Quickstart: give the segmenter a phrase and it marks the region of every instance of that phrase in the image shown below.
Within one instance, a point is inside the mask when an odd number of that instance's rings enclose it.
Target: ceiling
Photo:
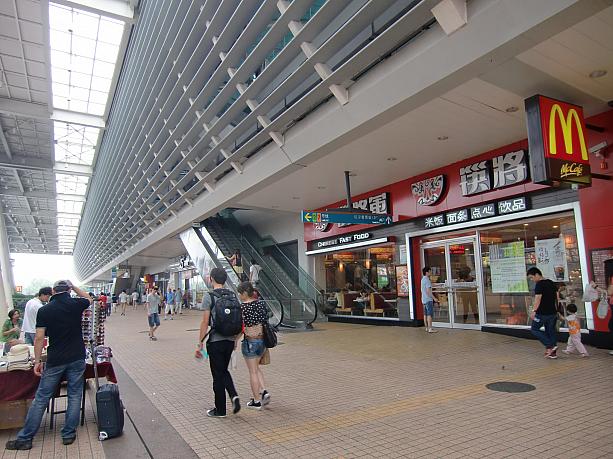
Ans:
[[[355,174],[351,180],[351,194],[358,194],[417,175],[522,139],[526,137],[524,99],[537,93],[563,99],[584,106],[587,116],[608,110],[607,102],[613,100],[613,7],[609,7],[484,74],[461,85],[384,126],[340,148],[333,153],[241,200],[237,205],[297,212],[303,209],[316,208],[342,200],[345,194],[344,171],[349,170]],[[589,75],[596,70],[606,70],[606,75],[594,79]]]
[[[130,29],[122,24],[131,22],[134,0],[109,0],[95,4],[87,0],[55,0],[6,0],[0,2],[0,214],[6,229],[10,252],[68,254],[72,252],[93,167],[97,145],[108,113],[107,103],[113,90],[114,73],[118,71],[113,63],[125,53],[125,45],[119,45]],[[109,35],[105,26],[112,28],[114,33]]]

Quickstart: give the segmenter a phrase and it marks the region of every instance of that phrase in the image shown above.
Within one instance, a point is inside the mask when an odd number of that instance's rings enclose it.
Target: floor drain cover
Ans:
[[[511,393],[529,392],[535,390],[535,386],[528,384],[524,383],[503,381],[504,382],[496,382],[487,384],[486,387],[491,390],[496,391]]]

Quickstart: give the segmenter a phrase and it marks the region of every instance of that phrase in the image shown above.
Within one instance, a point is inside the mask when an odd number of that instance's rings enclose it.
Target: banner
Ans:
[[[397,295],[400,297],[408,297],[410,292],[409,273],[407,265],[396,266],[396,269]]]
[[[529,293],[527,280],[525,260],[525,248],[523,240],[517,242],[489,245],[489,251],[491,280],[493,293]]]
[[[556,282],[569,282],[565,243],[562,238],[553,239],[535,240],[536,264],[537,268],[541,271],[544,277]]]

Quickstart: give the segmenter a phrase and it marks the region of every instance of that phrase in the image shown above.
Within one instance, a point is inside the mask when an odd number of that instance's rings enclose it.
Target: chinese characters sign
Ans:
[[[526,293],[529,291],[527,281],[525,259],[525,250],[524,241],[518,241],[509,243],[488,245],[489,259],[492,289],[492,293]]]
[[[412,184],[411,189],[412,193],[417,199],[418,205],[425,206],[429,206],[433,205],[439,201],[443,194],[445,185],[445,176],[441,174]]]
[[[528,137],[532,178],[535,183],[550,184],[554,181],[572,183],[587,186],[591,185],[591,174],[588,154],[585,137],[585,125],[582,107],[537,95],[525,100],[527,119]]]
[[[528,171],[526,157],[526,153],[522,150],[495,156],[492,160],[485,160],[460,168],[460,184],[463,196],[468,196],[521,183],[528,179]]]
[[[425,229],[435,228],[447,225],[458,224],[491,217],[498,215],[504,215],[524,211],[528,209],[528,202],[526,197],[519,197],[492,203],[457,210],[425,217],[424,222]]]
[[[535,240],[536,263],[537,268],[541,270],[543,276],[557,282],[568,282],[568,269],[565,244],[563,238],[557,238],[555,239]]]
[[[390,193],[385,192],[351,202],[354,209],[359,209],[376,214],[388,214],[389,209]],[[361,219],[364,221],[338,222],[338,228],[350,226],[353,224],[385,224],[391,222],[391,217],[387,220],[387,215],[383,215],[383,220],[373,217],[374,221],[365,221],[368,219]],[[313,222],[316,230],[320,232],[326,232],[331,229],[333,221],[324,221],[320,220]],[[317,213],[331,213],[323,211]]]

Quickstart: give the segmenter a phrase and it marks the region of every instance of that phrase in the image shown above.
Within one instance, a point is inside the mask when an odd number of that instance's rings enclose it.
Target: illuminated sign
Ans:
[[[441,198],[443,194],[445,185],[445,176],[441,174],[415,183],[411,185],[412,194],[416,197],[418,205],[425,206],[430,206],[436,204]]]
[[[448,212],[425,217],[423,222],[424,228],[429,229],[456,224],[460,224],[491,217],[498,215],[505,215],[524,211],[529,209],[529,204],[527,198],[522,196],[499,201],[495,203],[490,203],[473,207],[456,210]]]
[[[582,107],[537,95],[525,100],[527,119],[529,149],[532,178],[535,183],[550,184],[554,182],[564,182],[586,186],[591,185],[591,175],[588,152],[585,136],[585,125]]]

